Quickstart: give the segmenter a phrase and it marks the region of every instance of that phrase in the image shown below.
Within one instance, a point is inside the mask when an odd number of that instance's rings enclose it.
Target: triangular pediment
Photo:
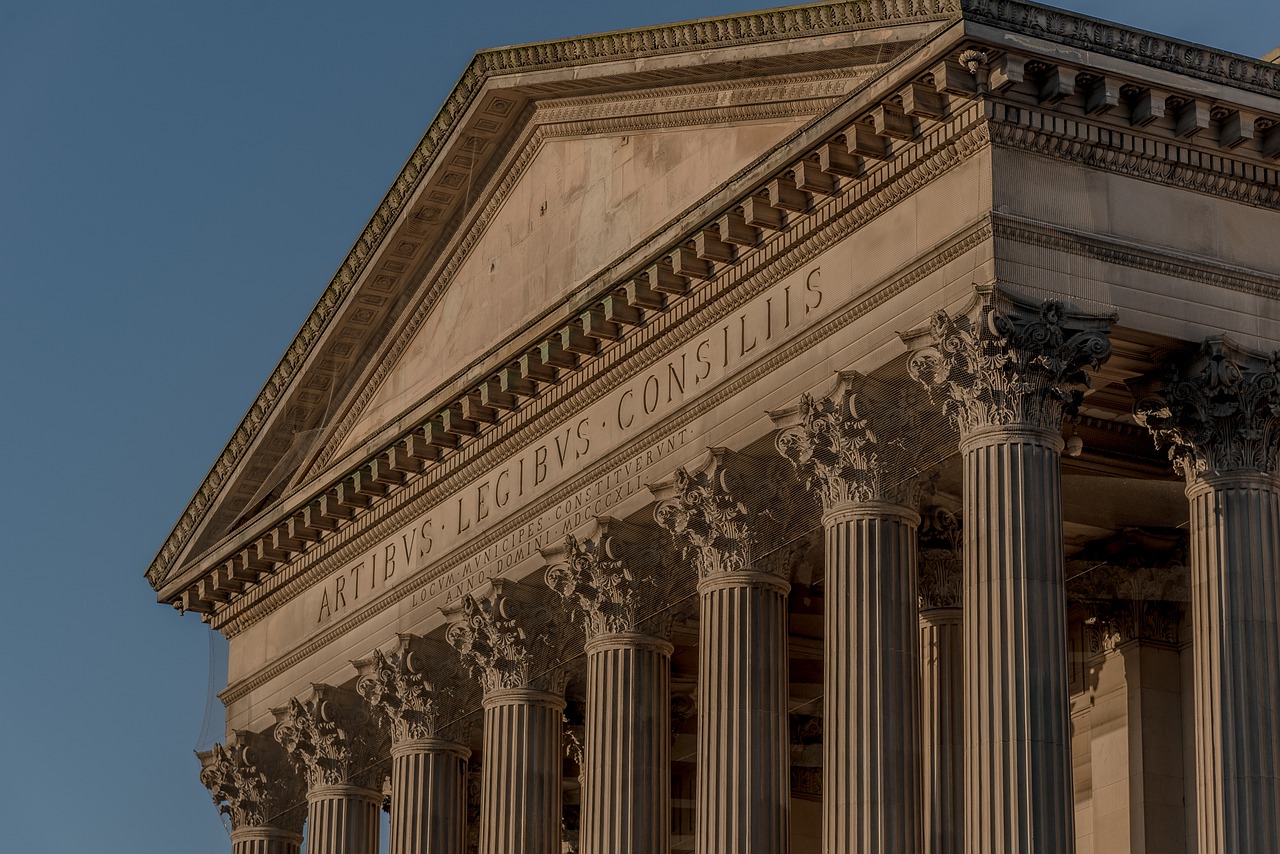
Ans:
[[[357,421],[331,435],[321,462],[350,452],[519,331],[532,319],[561,303],[627,251],[647,238],[790,134],[813,115],[806,109],[793,109],[794,115],[777,115],[773,104],[740,111],[738,122],[557,136],[542,140],[528,163],[420,326],[392,351],[382,369],[373,373]]]
[[[147,571],[157,590],[187,583],[182,579],[245,525],[351,461],[351,456],[432,395],[544,317],[628,251],[660,236],[683,216],[905,54],[958,17],[959,3],[943,2],[920,9],[826,1],[812,5],[478,53]]]

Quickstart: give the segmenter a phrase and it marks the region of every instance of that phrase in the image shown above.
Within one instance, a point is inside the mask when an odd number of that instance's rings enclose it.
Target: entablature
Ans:
[[[1099,135],[1106,127],[1127,126],[1130,140],[1165,144],[1146,151],[1152,159],[1171,158],[1187,173],[1219,173],[1232,178],[1192,182],[1191,188],[1273,208],[1280,206],[1275,170],[1263,164],[1280,156],[1280,101],[1221,86],[1209,97],[1199,75],[1183,88],[1150,84],[1151,70],[1134,61],[1100,70],[1032,51],[1031,40],[1019,40],[1019,54],[972,37],[969,22],[949,29],[851,96],[845,103],[800,130],[745,174],[608,268],[561,309],[397,421],[383,434],[329,469],[343,476],[317,478],[286,503],[265,512],[160,588],[161,599],[221,624],[290,582],[289,565],[322,540],[350,537],[350,523],[373,506],[425,495],[522,446],[516,432],[536,433],[538,425],[573,405],[570,397],[598,395],[612,365],[676,330],[692,313],[711,314],[733,307],[728,292],[757,277],[805,242],[821,244],[824,230],[838,219],[846,231],[886,209],[957,157],[966,157],[991,143],[1022,144],[1008,129],[1032,127],[1036,115],[1052,116],[1052,128],[1034,127],[1037,142],[1053,134],[1104,150],[1112,141]],[[1064,148],[1040,153],[1078,157]]]

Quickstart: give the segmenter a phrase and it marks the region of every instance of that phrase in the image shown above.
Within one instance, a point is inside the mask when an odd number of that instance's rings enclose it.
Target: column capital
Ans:
[[[1090,543],[1068,562],[1068,571],[1073,573],[1067,582],[1068,598],[1084,607],[1090,629],[1092,652],[1110,651],[1129,641],[1142,640],[1173,644],[1177,642],[1182,603],[1189,600],[1189,579],[1186,564],[1187,538],[1184,532],[1160,532],[1133,530]]]
[[[1135,397],[1134,418],[1151,432],[1157,446],[1166,449],[1175,468],[1190,481],[1219,474],[1277,473],[1280,456],[1280,351],[1258,353],[1246,350],[1225,336],[1208,338],[1193,359],[1172,360],[1164,369],[1128,383]]]
[[[685,555],[696,560],[699,582],[746,573],[775,577],[779,584],[786,585],[787,567],[777,560],[754,566],[760,539],[759,522],[766,520],[776,523],[782,518],[777,514],[790,510],[778,502],[761,500],[766,492],[772,493],[777,484],[773,483],[756,491],[744,483],[743,470],[746,460],[739,454],[724,448],[711,448],[699,466],[691,470],[679,468],[672,479],[648,487],[656,499],[655,518],[660,526],[685,543]],[[756,507],[753,511],[745,502],[748,497]]]
[[[373,767],[377,759],[385,752],[382,737],[369,717],[365,703],[353,692],[325,684],[314,684],[306,697],[290,699],[288,705],[270,710],[277,720],[274,735],[306,780],[309,791],[326,786],[356,786],[379,791],[382,782]]]
[[[836,382],[826,395],[818,397],[805,393],[796,406],[769,413],[779,431],[775,442],[778,452],[791,462],[809,489],[820,494],[827,513],[848,504],[882,502],[915,509],[924,480],[920,475],[922,436],[932,431],[941,432],[947,426],[929,411],[924,393],[915,385],[895,386],[873,380],[855,371],[838,372]]]
[[[200,781],[210,792],[220,811],[231,819],[233,831],[249,828],[273,828],[292,833],[300,833],[306,813],[303,781],[291,766],[283,749],[267,734],[238,730],[228,736],[226,744],[215,744],[212,749],[196,753],[201,764]]]
[[[950,510],[933,504],[922,511],[918,538],[919,558],[919,583],[918,594],[920,611],[961,608],[963,603],[963,536],[960,517]]]
[[[583,625],[588,643],[602,636],[643,633],[659,637],[668,637],[673,613],[666,607],[676,597],[674,589],[681,580],[673,565],[654,544],[657,538],[638,526],[603,517],[597,520],[593,535],[579,540],[570,534],[561,546],[547,549],[540,552],[549,565],[546,575],[547,585],[560,595],[571,615]]]
[[[1112,355],[1108,334],[1116,317],[1086,314],[1055,300],[1037,302],[1015,296],[991,284],[976,288],[976,298],[967,310],[953,317],[939,310],[928,325],[901,336],[911,352],[907,372],[928,390],[963,436],[988,428],[1027,428],[1060,434],[1064,415],[1074,412],[1091,381],[1085,367],[1096,370]]]
[[[493,579],[475,594],[466,594],[456,606],[442,610],[448,622],[446,639],[461,657],[462,663],[479,682],[486,695],[502,690],[526,689],[563,695],[567,673],[557,664],[565,659],[562,653],[570,641],[571,627],[558,609],[553,609],[531,591],[507,579]]]
[[[395,647],[386,653],[376,649],[369,658],[351,662],[358,672],[357,691],[373,709],[389,723],[394,746],[412,741],[437,740],[464,743],[469,739],[468,722],[462,719],[477,703],[475,683],[462,667],[456,654],[447,645],[411,634],[401,634]]]

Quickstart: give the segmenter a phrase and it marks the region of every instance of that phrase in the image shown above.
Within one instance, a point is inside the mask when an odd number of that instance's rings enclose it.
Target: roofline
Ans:
[[[153,588],[158,589],[224,486],[329,323],[412,198],[414,188],[429,171],[477,94],[492,77],[578,65],[603,63],[621,58],[647,57],[881,27],[899,23],[959,20],[961,0],[928,0],[926,14],[898,15],[893,1],[854,2],[826,0],[822,2],[487,50],[478,52],[469,63],[286,350],[144,573]]]
[[[1016,0],[931,0],[924,14],[898,15],[894,0],[826,0],[816,3],[484,50],[473,57],[276,366],[144,574],[158,591],[204,518],[347,296],[413,197],[416,186],[427,175],[477,94],[492,77],[614,61],[620,58],[649,57],[888,26],[899,23],[958,20],[982,24],[1270,96],[1280,96],[1280,65],[1035,3]]]

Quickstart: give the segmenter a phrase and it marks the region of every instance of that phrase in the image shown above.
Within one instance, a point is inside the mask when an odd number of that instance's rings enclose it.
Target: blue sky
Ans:
[[[472,54],[487,47],[769,7],[749,0],[650,0],[641,4],[586,2],[351,3],[5,2],[0,3],[0,314],[0,437],[6,480],[0,494],[0,636],[9,652],[0,663],[0,784],[5,850],[28,852],[228,852],[227,835],[198,777],[192,750],[221,735],[221,707],[214,701],[212,726],[202,735],[210,681],[222,681],[226,654],[215,644],[211,677],[209,629],[158,604],[141,574]],[[1091,1],[1072,8],[1257,57],[1280,42],[1280,19],[1272,0],[1229,0],[1214,4]]]

